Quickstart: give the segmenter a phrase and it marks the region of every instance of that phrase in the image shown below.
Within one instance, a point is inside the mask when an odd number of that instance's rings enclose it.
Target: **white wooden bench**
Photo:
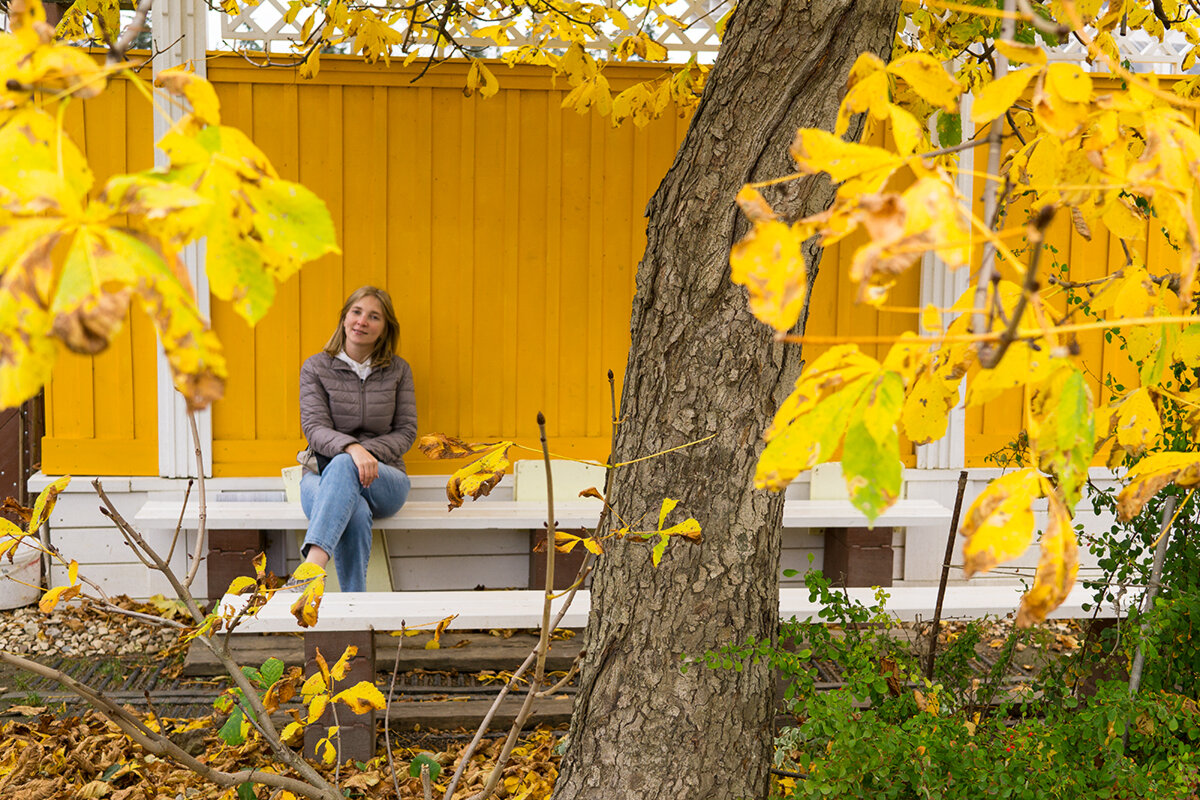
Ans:
[[[374,527],[387,530],[536,529],[545,526],[547,513],[545,501],[491,501],[483,500],[448,512],[446,502],[420,501],[406,503],[396,515],[374,520]],[[238,500],[233,502],[209,502],[206,511],[206,525],[214,529],[304,529],[308,524],[300,504],[283,502]],[[868,520],[847,500],[788,500],[784,507],[783,526],[791,528],[867,527]],[[951,511],[936,501],[915,499],[899,501],[874,522],[876,527],[900,527],[949,523]],[[599,519],[602,503],[594,498],[555,504],[556,525],[560,529],[593,527]],[[135,524],[149,528],[173,527],[180,521],[180,504],[172,501],[147,501],[134,517]],[[193,500],[183,514],[183,528],[194,529],[198,526],[198,506]]]
[[[385,531],[509,533],[544,529],[547,509],[543,500],[520,500],[485,498],[449,512],[445,501],[419,500],[409,501],[395,516],[374,520],[376,530],[372,561],[368,571],[367,590],[384,591],[394,586]],[[206,523],[210,531],[284,530],[301,531],[308,526],[300,504],[274,500],[223,500],[219,495],[207,504]],[[784,510],[783,527],[790,529],[822,530],[867,527],[867,519],[846,500],[787,499]],[[874,522],[877,528],[886,529],[922,525],[948,525],[951,511],[933,500],[902,499]],[[555,504],[556,527],[563,529],[595,527],[603,506],[597,499],[583,498]],[[171,530],[181,521],[178,501],[151,500],[143,504],[133,519],[143,529]],[[198,525],[198,506],[193,497],[182,517],[183,528],[194,531]],[[541,585],[535,574],[537,565],[531,565],[528,585]],[[501,585],[518,586],[523,579],[510,575]],[[329,591],[337,591],[336,578],[329,583]],[[446,553],[455,553],[455,547],[447,541]],[[887,570],[890,574],[891,555],[887,555]],[[210,587],[219,592],[228,581],[224,585]],[[473,553],[462,551],[464,558]]]
[[[374,528],[388,530],[496,530],[535,529],[545,527],[548,506],[543,502],[498,501],[471,503],[449,512],[445,502],[415,501],[406,503],[396,515],[374,519]],[[290,530],[307,528],[307,519],[298,503],[240,500],[232,502],[209,502],[206,509],[206,523],[209,529],[269,529]],[[562,529],[595,526],[603,506],[600,500],[586,499],[581,501],[555,504],[556,525]],[[144,504],[134,518],[135,524],[149,528],[174,527],[180,520],[180,504],[172,501],[149,501]],[[183,528],[194,529],[198,526],[198,505],[192,500],[183,515]]]
[[[323,598],[317,625],[310,632],[361,631],[368,626],[380,631],[429,626],[456,614],[448,630],[531,629],[541,625],[543,592],[532,590],[504,590],[500,591],[327,593]],[[979,618],[985,616],[1003,616],[1017,609],[1024,589],[1020,586],[985,583],[947,587],[941,619]],[[937,596],[937,586],[898,586],[887,589],[886,611],[903,622],[932,618]],[[270,633],[301,631],[289,609],[299,595],[289,592],[274,595],[256,617],[243,620],[238,633]],[[808,589],[784,588],[780,590],[780,612],[782,619],[818,620],[819,605],[809,600]],[[1055,618],[1090,618],[1094,610],[1083,611],[1082,605],[1092,603],[1093,591],[1077,584],[1067,599],[1050,617]],[[589,591],[578,591],[560,626],[570,628],[585,628],[590,607]],[[851,599],[869,605],[874,603],[874,588],[853,588],[846,590]],[[221,608],[240,608],[246,599],[228,594],[220,602]],[[1119,610],[1107,605],[1099,610],[1100,617],[1116,617]],[[552,603],[556,612],[564,601],[560,598]]]

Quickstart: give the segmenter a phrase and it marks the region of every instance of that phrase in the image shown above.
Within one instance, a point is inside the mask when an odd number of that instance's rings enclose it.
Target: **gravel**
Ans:
[[[35,606],[0,612],[0,649],[22,655],[81,658],[94,655],[153,656],[177,642],[177,631],[116,614],[85,611],[77,605],[58,608],[46,615]]]

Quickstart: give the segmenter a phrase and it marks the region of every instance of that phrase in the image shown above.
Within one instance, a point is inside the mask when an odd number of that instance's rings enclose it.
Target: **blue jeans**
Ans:
[[[301,505],[310,522],[300,553],[306,557],[310,546],[316,545],[333,557],[341,590],[345,592],[365,592],[367,568],[371,549],[373,518],[391,516],[402,507],[410,491],[410,479],[405,472],[382,463],[378,464],[378,475],[369,488],[363,488],[359,480],[358,471],[350,455],[342,453],[332,459],[320,476],[306,471],[301,480]]]

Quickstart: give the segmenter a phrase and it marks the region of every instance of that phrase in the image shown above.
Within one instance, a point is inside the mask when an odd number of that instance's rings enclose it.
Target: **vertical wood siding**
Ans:
[[[298,412],[298,369],[304,358],[320,349],[332,331],[345,294],[368,282],[391,292],[402,324],[401,353],[414,368],[421,433],[439,431],[473,440],[510,439],[535,448],[537,411],[546,412],[553,453],[603,460],[610,441],[608,368],[621,380],[628,346],[628,316],[644,235],[644,205],[672,162],[688,121],[671,115],[642,129],[560,109],[569,86],[536,68],[500,69],[504,90],[492,100],[463,97],[464,66],[446,63],[412,84],[419,68],[363,64],[353,59],[325,58],[317,80],[301,82],[291,70],[259,70],[234,57],[217,57],[208,64],[226,123],[241,128],[264,150],[282,177],[303,182],[328,204],[343,253],[323,258],[280,286],[275,306],[254,329],[219,301],[213,301],[213,324],[227,351],[230,374],[224,398],[213,407],[214,473],[219,476],[275,475],[303,445]],[[112,349],[97,358],[63,357],[51,381],[44,469],[50,473],[157,474],[154,332],[148,321],[136,311]],[[85,149],[99,175],[151,167],[151,116],[146,104],[128,88],[73,106],[68,131]],[[810,334],[890,334],[905,328],[912,319],[854,305],[854,288],[843,277],[852,246],[846,242],[825,254],[809,328]],[[893,293],[891,306],[918,306],[918,270],[911,270]],[[656,68],[629,67],[607,71],[615,90],[659,73]],[[444,472],[452,465],[428,462],[414,451],[408,458],[413,472]],[[809,361],[824,348],[808,347]]]

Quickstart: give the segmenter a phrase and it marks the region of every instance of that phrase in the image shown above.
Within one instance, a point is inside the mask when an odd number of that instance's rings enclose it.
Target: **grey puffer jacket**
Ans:
[[[321,351],[306,360],[300,372],[300,411],[302,430],[312,450],[333,458],[351,444],[359,443],[381,462],[405,471],[403,455],[411,446],[417,434],[417,413],[411,368],[403,358],[394,356],[390,365],[372,371],[365,381],[361,381],[349,365]]]

